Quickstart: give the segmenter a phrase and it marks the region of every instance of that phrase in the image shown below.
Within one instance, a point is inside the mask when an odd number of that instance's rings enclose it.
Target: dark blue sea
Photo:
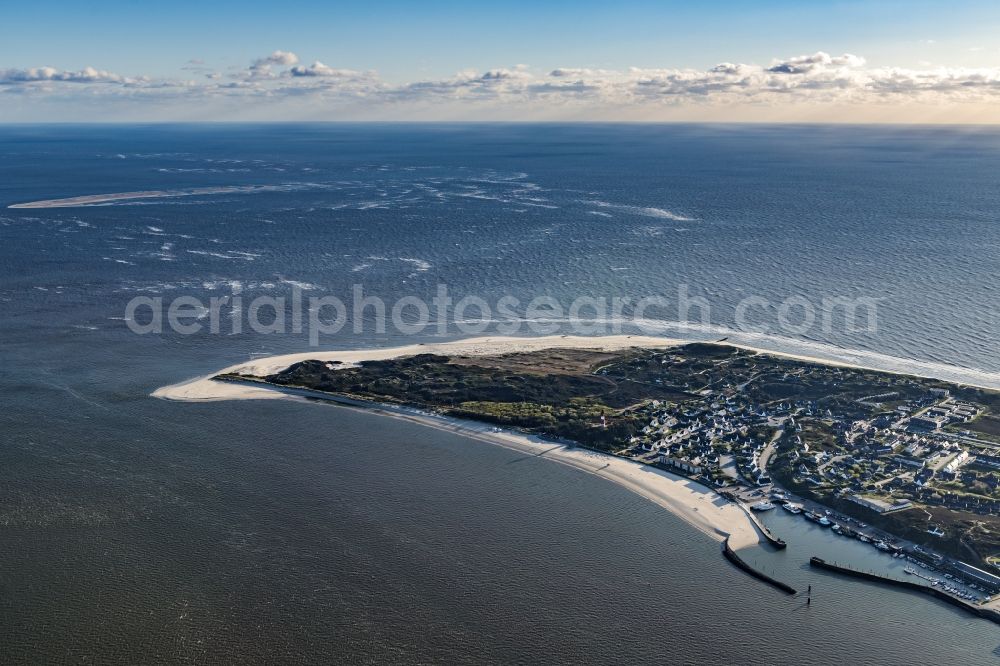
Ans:
[[[434,318],[418,331],[380,330],[369,309],[318,341],[323,349],[386,346],[464,336],[458,324],[529,335],[533,324],[575,333],[567,312],[530,312],[524,305],[541,296],[565,309],[576,299],[631,299],[620,312],[589,310],[593,333],[650,333],[696,340],[726,339],[763,348],[1000,387],[1000,131],[982,128],[638,125],[323,125],[9,126],[0,128],[0,657],[3,663],[498,663],[997,663],[1000,647],[997,627],[930,600],[809,570],[809,555],[869,560],[818,529],[792,529],[788,554],[747,554],[796,586],[814,585],[813,603],[783,596],[729,566],[711,540],[653,504],[597,477],[472,440],[341,408],[286,402],[175,403],[150,398],[151,391],[258,355],[310,350],[309,330],[257,333],[226,305],[215,333],[206,313],[196,309],[199,332],[134,333],[127,305],[137,297],[160,300],[332,295],[348,303],[356,285],[391,306],[406,296],[429,302],[443,284],[454,299],[516,300],[504,314],[469,309],[456,321]],[[833,315],[824,326],[824,298],[875,304],[854,327]],[[68,207],[7,208],[28,202],[146,191]],[[664,299],[637,320],[634,304],[649,296]]]

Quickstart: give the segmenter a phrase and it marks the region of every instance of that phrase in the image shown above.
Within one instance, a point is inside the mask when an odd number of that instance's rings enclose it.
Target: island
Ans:
[[[715,343],[694,343],[660,349],[633,347],[618,349],[555,348],[486,355],[426,353],[354,363],[307,358],[266,376],[237,371],[218,374],[213,379],[340,397],[362,403],[401,405],[536,435],[679,473],[734,499],[762,498],[749,506],[762,511],[778,505],[850,538],[858,539],[964,584],[954,593],[980,603],[1000,590],[1000,392],[925,378],[781,357]]]
[[[762,542],[781,550],[787,544],[769,529],[766,511],[780,509],[831,534],[898,558],[907,576],[895,578],[813,556],[809,566],[926,593],[1000,624],[1000,520],[997,516],[1000,469],[1000,381],[988,373],[943,367],[951,382],[921,374],[937,370],[887,357],[894,368],[915,370],[869,369],[841,359],[817,358],[749,347],[725,340],[706,343],[638,335],[586,336],[553,335],[541,337],[490,336],[442,342],[257,356],[219,371],[155,390],[152,397],[183,402],[280,399],[334,403],[454,433],[569,466],[611,481],[656,503],[722,545],[722,553],[737,566],[790,594],[793,589],[742,562],[738,552]]]

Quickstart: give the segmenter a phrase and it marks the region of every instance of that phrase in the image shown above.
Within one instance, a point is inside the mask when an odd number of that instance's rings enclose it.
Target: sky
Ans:
[[[780,0],[689,2],[508,1],[504,2],[383,1],[353,2],[108,1],[27,3],[11,1],[0,7],[0,122],[400,120],[827,122],[1000,123],[1000,2],[961,0],[943,2]]]

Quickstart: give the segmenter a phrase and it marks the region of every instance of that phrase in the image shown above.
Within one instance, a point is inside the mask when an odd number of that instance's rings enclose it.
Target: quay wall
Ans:
[[[752,510],[745,506],[745,504],[727,493],[716,490],[717,493],[739,506],[743,511],[756,526],[765,539],[776,549],[784,549],[788,546],[785,541],[775,535],[755,514]]]

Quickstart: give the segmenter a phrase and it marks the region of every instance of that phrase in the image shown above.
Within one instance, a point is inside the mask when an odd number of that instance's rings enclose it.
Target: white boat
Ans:
[[[750,508],[756,511],[766,511],[771,510],[775,508],[775,504],[767,501],[763,501],[752,505]]]
[[[821,516],[817,522],[822,526],[827,527],[828,527],[833,523],[825,516]]]
[[[783,505],[784,509],[790,513],[795,514],[801,514],[803,509],[801,505],[791,503],[787,503]]]

